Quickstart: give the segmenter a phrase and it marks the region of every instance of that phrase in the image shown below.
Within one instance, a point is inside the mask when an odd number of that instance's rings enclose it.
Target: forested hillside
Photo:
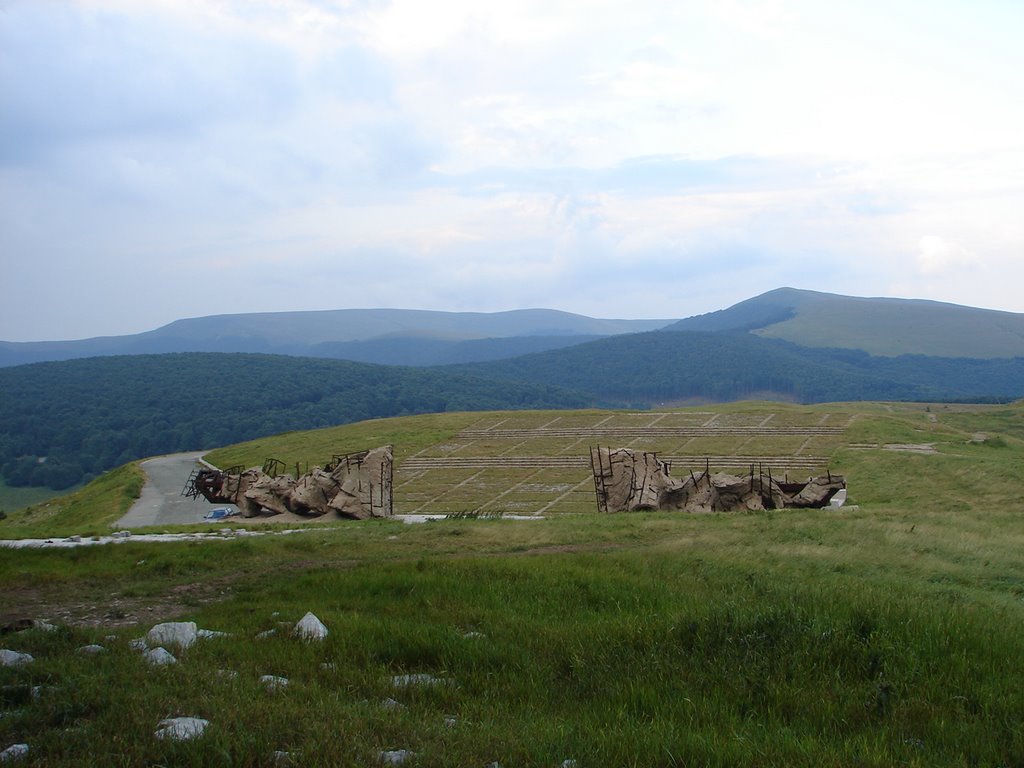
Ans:
[[[382,417],[420,413],[488,409],[543,408],[573,408],[591,405],[589,397],[549,386],[485,380],[458,372],[387,367],[338,361],[249,354],[184,353],[180,354],[92,358],[0,369],[0,472],[8,485],[35,485],[61,489],[132,459],[176,451],[211,448],[261,436]]]
[[[660,331],[605,339],[561,350],[454,368],[464,372],[585,391],[602,398],[645,404],[697,398],[719,401],[768,396],[803,402],[884,400],[1012,399],[1024,396],[1024,357],[989,360],[917,356],[875,357],[856,350],[812,349],[739,331],[699,332]]]

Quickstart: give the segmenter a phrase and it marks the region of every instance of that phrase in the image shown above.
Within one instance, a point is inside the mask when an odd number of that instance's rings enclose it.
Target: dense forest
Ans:
[[[0,473],[9,486],[35,485],[61,490],[132,459],[177,451],[210,448],[267,435],[383,417],[432,412],[491,409],[584,407],[591,404],[590,397],[549,386],[485,380],[458,372],[387,367],[340,361],[251,354],[183,353],[178,354],[105,357],[17,366],[0,370]]]
[[[556,351],[539,353],[511,359],[449,368],[458,371],[518,381],[562,387],[590,393],[595,397],[641,405],[692,399],[727,401],[756,396],[807,402],[870,400],[1008,400],[1024,396],[1024,358],[981,359],[914,356],[874,357],[858,350],[814,349],[738,331],[700,332],[659,331],[607,338]]]

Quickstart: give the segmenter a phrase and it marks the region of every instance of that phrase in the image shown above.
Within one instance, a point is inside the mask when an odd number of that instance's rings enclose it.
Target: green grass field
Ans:
[[[77,550],[0,551],[0,583],[7,611],[57,621],[61,631],[3,634],[0,646],[34,654],[32,666],[0,670],[0,745],[29,742],[32,765],[272,765],[275,749],[291,752],[294,765],[376,765],[383,750],[410,749],[416,766],[558,766],[571,759],[578,766],[1024,766],[1024,507],[1020,500],[1024,407],[861,404],[811,407],[744,403],[661,415],[608,412],[459,414],[381,421],[270,439],[213,452],[217,464],[260,464],[265,456],[314,463],[338,453],[388,442],[395,444],[397,510],[544,512],[544,520],[450,519],[412,527],[389,521],[324,524],[298,534],[155,546],[137,542]],[[588,445],[634,436],[632,444],[675,457],[674,468],[702,457],[773,457],[797,471],[819,459],[848,478],[852,507],[739,515],[596,514],[587,469],[515,467],[514,458],[585,455]],[[121,515],[138,489],[138,470],[131,465],[61,501],[0,523],[0,536],[102,528]],[[149,668],[127,645],[154,622],[184,618],[232,637],[201,641],[169,668]],[[152,737],[161,718],[196,715],[212,723],[201,740],[174,745]],[[257,633],[296,621],[311,609],[331,630],[323,643],[307,644],[280,633],[259,641]],[[395,689],[390,679],[401,674],[432,674],[444,684]],[[289,678],[287,689],[269,693],[258,681],[266,673]],[[510,466],[481,470],[465,464],[498,455]],[[103,656],[83,657],[75,649],[92,641],[109,648]],[[462,466],[422,461],[461,456]]]

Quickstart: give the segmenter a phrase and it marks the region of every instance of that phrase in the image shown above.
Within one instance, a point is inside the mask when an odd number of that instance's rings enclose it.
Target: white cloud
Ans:
[[[971,267],[978,263],[977,257],[957,243],[949,241],[935,235],[927,235],[920,238],[916,258],[917,267],[923,275],[941,275],[951,271]]]

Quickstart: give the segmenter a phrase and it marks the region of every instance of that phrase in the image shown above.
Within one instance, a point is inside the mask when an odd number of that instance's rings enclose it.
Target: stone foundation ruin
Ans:
[[[708,468],[683,478],[671,477],[669,465],[652,453],[623,448],[617,449],[591,447],[591,462],[599,511],[612,512],[651,510],[679,510],[689,512],[719,512],[792,508],[819,508],[828,506],[834,497],[845,499],[845,478],[829,473],[801,483],[779,482],[760,470],[756,474],[752,465],[749,476],[741,477],[724,473],[711,473]]]
[[[277,473],[285,464],[275,459],[267,459],[262,469],[236,467],[225,471],[209,468],[197,469],[190,478],[182,494],[195,498],[201,495],[212,503],[230,503],[236,505],[244,517],[290,513],[312,518],[333,514],[343,518],[359,519],[392,517],[393,447],[385,446],[377,449],[336,456],[324,467],[316,467],[298,477]]]

